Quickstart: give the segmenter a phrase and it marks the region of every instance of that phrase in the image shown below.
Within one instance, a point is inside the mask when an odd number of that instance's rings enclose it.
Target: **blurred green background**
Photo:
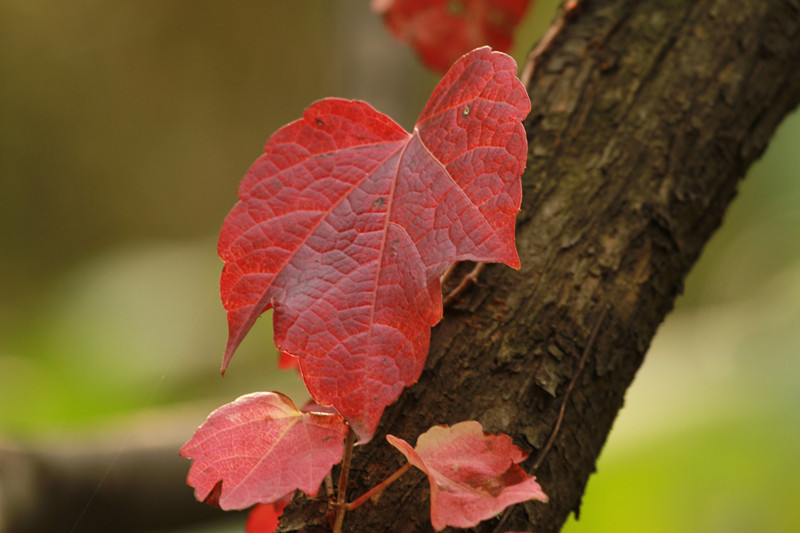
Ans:
[[[201,414],[248,391],[278,389],[302,403],[304,395],[293,373],[275,370],[269,318],[263,317],[237,354],[223,380],[218,372],[227,331],[217,289],[220,264],[215,251],[217,231],[236,198],[236,186],[272,131],[299,117],[308,104],[327,95],[363,99],[409,128],[439,77],[423,70],[410,51],[391,40],[365,2],[121,1],[7,0],[0,5],[0,359],[0,440],[34,444],[124,423],[149,412],[191,405]],[[800,457],[800,211],[800,116],[794,115],[783,124],[764,158],[753,167],[725,221],[686,284],[685,294],[661,329],[628,397],[585,495],[579,522],[571,520],[565,531],[731,532],[800,531]],[[535,4],[518,34],[515,56],[519,62],[552,17],[556,2],[545,0]],[[186,439],[205,414],[186,422]]]

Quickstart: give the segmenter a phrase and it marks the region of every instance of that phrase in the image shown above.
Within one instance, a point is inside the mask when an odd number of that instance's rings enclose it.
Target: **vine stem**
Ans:
[[[346,510],[353,510],[359,507],[367,501],[380,495],[386,487],[395,481],[411,468],[411,463],[406,463],[383,481],[379,484],[373,487],[354,501],[345,504]]]
[[[556,19],[535,47],[530,51],[525,64],[519,77],[526,88],[529,87],[530,81],[543,56],[545,51],[550,48],[555,40],[563,31],[568,21],[577,15],[579,9],[586,0],[567,0]]]
[[[327,496],[329,501],[333,501],[334,495],[334,491],[332,477],[330,470],[326,475],[324,479],[324,484],[326,492],[326,496]]]
[[[446,282],[447,282],[454,272],[457,267],[458,263],[457,262],[452,264],[448,267],[448,268],[440,277],[440,283],[443,287],[444,286]]]
[[[343,521],[347,510],[346,499],[346,493],[348,481],[348,477],[354,444],[355,438],[355,433],[351,426],[349,429],[346,439],[344,452],[338,486],[338,490],[336,506],[336,515],[332,533],[341,533]]]
[[[537,456],[529,472],[531,474],[536,471],[553,445],[562,423],[568,399],[584,367],[589,354],[594,344],[602,324],[609,309],[609,305],[604,305],[599,315],[595,321],[591,332],[579,361],[578,365],[568,386],[561,403],[555,424],[546,443]],[[492,533],[499,533],[505,523],[510,515],[511,507],[507,507],[499,521]]]
[[[451,303],[467,289],[471,285],[477,282],[479,276],[486,266],[486,263],[482,262],[477,262],[473,270],[466,274],[462,279],[458,286],[453,289],[443,300],[443,307],[447,307]],[[450,275],[451,271],[449,270],[446,274]]]

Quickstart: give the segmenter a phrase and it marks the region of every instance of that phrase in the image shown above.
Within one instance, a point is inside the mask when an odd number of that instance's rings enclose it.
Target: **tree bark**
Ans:
[[[778,123],[800,100],[800,4],[789,0],[588,0],[568,17],[563,28],[538,59],[528,87],[534,108],[525,123],[529,141],[528,167],[523,177],[524,199],[518,222],[517,243],[523,267],[517,271],[493,264],[434,329],[428,361],[421,379],[387,410],[374,441],[356,449],[348,496],[352,500],[402,465],[401,455],[385,442],[387,432],[412,442],[431,425],[477,419],[487,431],[507,433],[534,458],[550,435],[593,326],[606,308],[600,332],[568,399],[563,422],[551,449],[535,473],[551,501],[516,505],[502,530],[559,531],[570,512],[578,512],[584,488],[629,386],[658,327],[681,291],[683,280],[721,219],[749,165],[762,153]],[[346,515],[344,530],[350,532],[431,532],[427,479],[413,468],[376,501]],[[326,530],[323,501],[296,505],[288,510],[279,531]],[[474,530],[492,532],[498,520],[486,521]]]

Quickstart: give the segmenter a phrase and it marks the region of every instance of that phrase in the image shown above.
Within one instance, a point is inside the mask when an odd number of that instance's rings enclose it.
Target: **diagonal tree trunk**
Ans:
[[[800,4],[795,0],[585,0],[569,16],[551,44],[539,55],[528,84],[534,108],[525,123],[530,144],[517,239],[523,266],[518,272],[495,264],[484,270],[480,282],[445,312],[445,319],[434,331],[428,363],[420,380],[386,411],[379,432],[370,444],[356,449],[349,493],[351,501],[399,467],[402,457],[384,441],[387,432],[411,441],[432,425],[478,419],[487,431],[507,433],[535,457],[550,437],[571,380],[576,374],[592,328],[603,318],[598,334],[565,405],[563,423],[536,474],[551,502],[516,505],[502,531],[558,532],[571,511],[578,511],[583,491],[628,388],[658,327],[681,290],[683,280],[722,218],[748,166],[762,153],[778,123],[800,101]],[[430,532],[427,479],[414,469],[388,489],[380,499],[346,515],[346,532]],[[326,530],[322,500],[293,506],[284,518],[281,531]],[[494,531],[497,519],[480,525],[476,531]]]

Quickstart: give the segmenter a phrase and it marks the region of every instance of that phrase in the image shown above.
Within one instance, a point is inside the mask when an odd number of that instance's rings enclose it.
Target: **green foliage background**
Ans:
[[[303,392],[293,374],[275,371],[268,317],[246,340],[223,381],[217,374],[226,333],[225,318],[216,292],[220,267],[214,243],[221,221],[234,202],[237,183],[273,130],[298,117],[310,102],[329,95],[365,99],[409,128],[438,78],[420,68],[411,52],[393,43],[363,2],[135,2],[10,0],[0,5],[0,260],[0,439],[21,442],[55,438],[125,421],[143,412],[189,403],[207,411],[246,392],[277,388],[302,402]],[[726,220],[687,282],[685,294],[657,336],[589,484],[578,522],[571,521],[565,531],[800,531],[800,514],[794,501],[800,493],[800,386],[800,149],[800,116],[785,121],[762,161],[753,168]],[[517,60],[521,62],[534,39],[550,21],[555,1],[538,2],[518,34]]]

